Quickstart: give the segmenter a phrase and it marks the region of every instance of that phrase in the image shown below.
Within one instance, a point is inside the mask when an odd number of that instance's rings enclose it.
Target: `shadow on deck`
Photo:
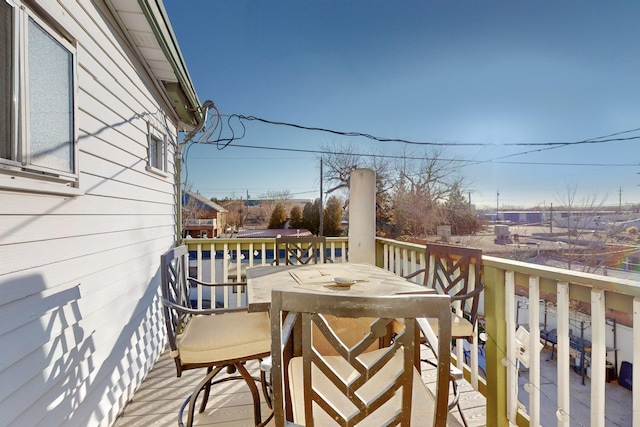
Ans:
[[[132,399],[115,422],[114,427],[178,426],[177,415],[181,404],[204,374],[204,370],[185,371],[180,379],[175,376],[175,366],[167,351],[165,351]],[[232,427],[248,427],[253,425],[253,409],[250,395],[244,381],[232,381],[218,385],[213,390],[205,413],[196,415],[196,426]],[[471,385],[465,382],[461,387],[460,403],[464,412],[469,427],[485,426],[486,401],[484,397],[472,389]],[[449,414],[447,426],[462,426],[458,410],[454,408]],[[428,386],[435,375],[430,373],[430,365],[423,363],[423,378]],[[259,368],[257,363],[248,366],[250,372],[256,376]],[[265,420],[270,411],[264,402],[261,414]],[[269,425],[276,425],[272,421]]]

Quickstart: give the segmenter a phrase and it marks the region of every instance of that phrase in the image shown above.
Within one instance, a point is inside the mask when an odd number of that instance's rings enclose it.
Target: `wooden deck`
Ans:
[[[174,426],[178,425],[177,416],[180,407],[195,385],[204,376],[204,370],[186,371],[180,379],[175,376],[175,366],[167,351],[165,351],[123,412],[115,422],[114,427],[127,427]],[[231,381],[217,386],[213,389],[206,411],[197,415],[195,425],[200,426],[231,427],[248,427],[253,425],[253,408],[250,395],[243,381]],[[485,398],[465,382],[461,388],[460,402],[469,427],[486,426],[485,414],[486,410]],[[458,409],[452,409],[449,414],[448,426],[462,426]],[[435,375],[435,371],[428,368],[429,364],[423,364],[423,378],[428,386]],[[270,411],[264,402],[262,412],[263,420],[269,415]],[[257,377],[258,363],[248,366]],[[269,425],[274,425],[273,420]]]

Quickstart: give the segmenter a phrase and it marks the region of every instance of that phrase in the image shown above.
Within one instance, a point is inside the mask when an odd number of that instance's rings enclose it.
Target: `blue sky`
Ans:
[[[458,159],[473,202],[478,205],[545,206],[558,205],[568,188],[577,188],[578,203],[594,197],[614,205],[640,202],[640,139],[559,146],[513,144],[577,142],[640,128],[640,1],[381,1],[377,0],[269,1],[225,1],[163,0],[200,100],[213,100],[222,115],[237,114],[293,124],[423,142],[443,142],[442,157]],[[215,145],[193,145],[188,151],[187,163],[190,188],[208,197],[243,196],[248,192],[252,198],[286,189],[296,198],[316,198],[319,190],[319,163],[317,154],[241,147],[237,145],[318,150],[323,146],[350,146],[357,152],[396,155],[405,150],[420,157],[429,148],[246,121],[244,137],[219,150]],[[618,135],[612,138],[640,137],[640,130]],[[232,127],[237,134],[243,130],[236,119]],[[231,135],[225,121],[225,136]]]

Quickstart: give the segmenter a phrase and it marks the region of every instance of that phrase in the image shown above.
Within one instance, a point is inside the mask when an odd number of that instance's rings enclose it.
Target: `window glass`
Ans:
[[[157,167],[157,154],[158,156],[157,149],[157,140],[153,135],[149,135],[149,160],[150,166],[158,168]]]
[[[149,162],[150,166],[163,171],[165,170],[165,153],[164,140],[153,134],[149,134]]]
[[[29,19],[29,70],[28,74],[30,154],[32,164],[66,172],[74,172],[73,129],[73,101],[72,54],[34,22]]]
[[[14,9],[4,1],[0,1],[0,108],[0,158],[11,159],[11,149],[13,142],[11,137],[13,128],[12,124],[13,88],[12,78],[13,62],[13,37],[14,31],[12,15]]]

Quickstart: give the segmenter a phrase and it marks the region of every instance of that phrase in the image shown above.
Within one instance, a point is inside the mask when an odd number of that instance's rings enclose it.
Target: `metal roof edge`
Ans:
[[[181,120],[188,126],[195,126],[203,120],[202,106],[199,100],[181,52],[162,0],[138,0],[139,5],[149,24],[160,46],[177,77],[178,84],[165,84],[166,89]]]

